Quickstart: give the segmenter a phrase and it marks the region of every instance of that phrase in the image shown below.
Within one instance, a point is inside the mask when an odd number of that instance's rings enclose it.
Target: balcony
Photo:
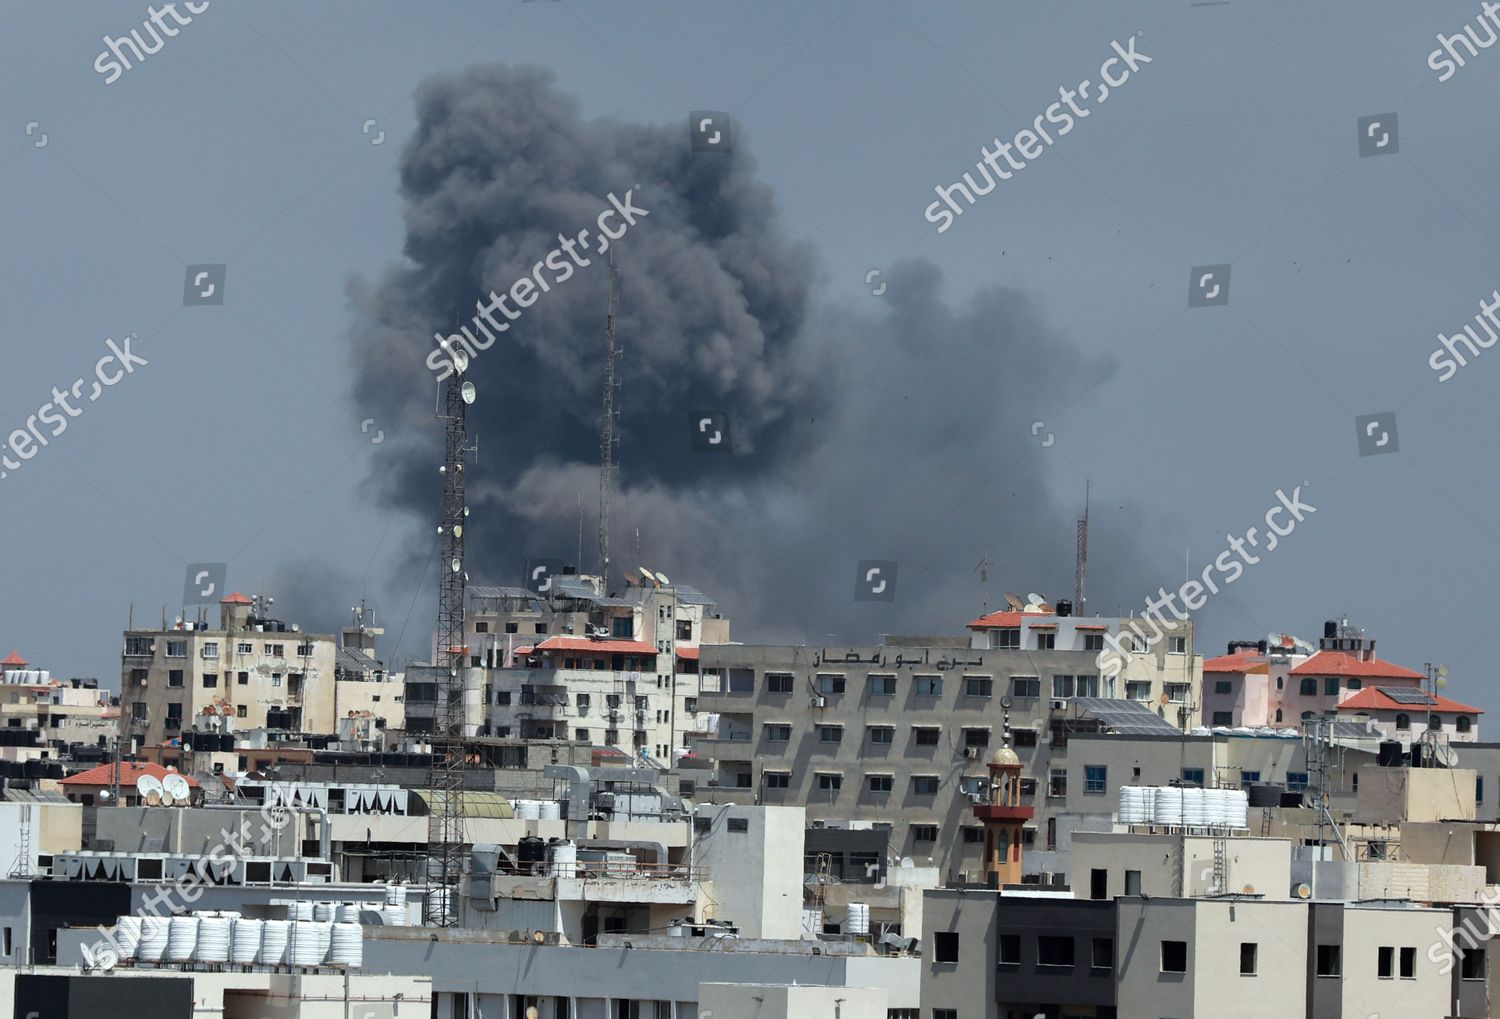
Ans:
[[[721,762],[751,762],[755,757],[755,743],[752,734],[747,732],[707,738],[701,737],[694,740],[694,750],[700,758],[706,757],[715,759]]]

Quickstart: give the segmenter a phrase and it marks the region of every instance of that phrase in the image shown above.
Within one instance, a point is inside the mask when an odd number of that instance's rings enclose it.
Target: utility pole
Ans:
[[[616,375],[618,352],[615,333],[615,321],[617,309],[617,273],[612,250],[609,257],[608,292],[604,341],[603,404],[600,431],[599,569],[605,594],[609,594],[609,520],[613,482],[615,437],[614,430]]]
[[[1086,480],[1086,490],[1084,514],[1077,524],[1074,614],[1080,616],[1084,615],[1086,592],[1088,525],[1090,482]]]

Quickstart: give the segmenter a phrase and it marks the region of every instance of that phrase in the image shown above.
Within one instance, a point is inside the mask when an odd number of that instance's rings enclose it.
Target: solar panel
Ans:
[[[1398,687],[1382,687],[1376,688],[1388,698],[1396,703],[1414,705],[1422,705],[1435,704],[1436,702],[1428,693],[1418,688]]]
[[[1147,705],[1131,700],[1107,698],[1074,698],[1072,703],[1077,709],[1107,726],[1110,731],[1121,734],[1175,734],[1179,731],[1167,720],[1157,715]]]

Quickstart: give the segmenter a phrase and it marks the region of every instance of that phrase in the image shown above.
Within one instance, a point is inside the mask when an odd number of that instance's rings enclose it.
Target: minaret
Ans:
[[[984,866],[987,883],[993,886],[1020,883],[1022,879],[1022,839],[1024,824],[1034,816],[1034,807],[1021,804],[1020,795],[1022,764],[1010,744],[1009,705],[1006,705],[1003,744],[991,756],[987,764],[989,776],[985,801],[974,804],[974,812],[984,827]]]

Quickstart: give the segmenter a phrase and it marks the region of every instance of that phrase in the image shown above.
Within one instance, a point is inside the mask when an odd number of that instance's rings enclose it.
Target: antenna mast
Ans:
[[[617,273],[612,250],[609,257],[608,294],[604,341],[603,404],[600,433],[599,569],[606,595],[609,588],[609,518],[614,468],[614,428],[617,353],[615,323],[617,307]]]
[[[1085,602],[1087,561],[1089,493],[1090,484],[1087,480],[1084,516],[1078,520],[1077,527],[1074,611],[1076,615],[1083,615]]]

